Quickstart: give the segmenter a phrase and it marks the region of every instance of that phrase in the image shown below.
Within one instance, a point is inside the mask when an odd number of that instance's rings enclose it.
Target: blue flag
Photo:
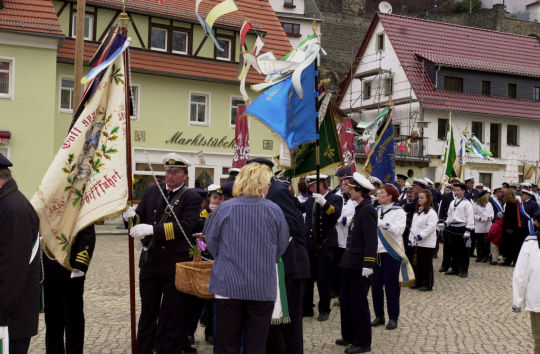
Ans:
[[[395,150],[393,125],[391,117],[387,114],[386,121],[378,135],[373,148],[369,155],[364,169],[372,176],[379,178],[384,183],[395,182]]]
[[[318,114],[315,105],[315,74],[314,63],[302,71],[301,80],[304,95],[301,100],[298,95],[294,90],[291,77],[270,87],[257,98],[247,109],[245,114],[253,116],[259,119],[272,130],[282,137],[291,151],[296,147],[301,144],[313,141],[318,139],[318,135],[316,132],[316,118]]]

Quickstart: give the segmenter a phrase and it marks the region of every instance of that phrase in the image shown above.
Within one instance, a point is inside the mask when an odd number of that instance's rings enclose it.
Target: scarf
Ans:
[[[390,256],[397,260],[401,262],[400,270],[399,275],[399,282],[402,287],[409,287],[415,285],[415,278],[413,269],[403,249],[388,235],[388,231],[378,227],[377,232],[379,239],[382,243]],[[379,216],[381,212],[379,208]]]
[[[276,265],[277,281],[277,295],[272,315],[271,324],[273,325],[286,324],[291,322],[288,306],[286,289],[284,263],[281,257]]]

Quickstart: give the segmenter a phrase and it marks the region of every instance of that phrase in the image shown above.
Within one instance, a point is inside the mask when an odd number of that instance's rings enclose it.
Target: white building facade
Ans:
[[[270,0],[271,5],[279,19],[288,37],[291,44],[294,49],[304,39],[313,33],[313,20],[317,21],[317,32],[320,36],[321,32],[320,25],[322,21],[322,16],[316,5],[314,0]]]

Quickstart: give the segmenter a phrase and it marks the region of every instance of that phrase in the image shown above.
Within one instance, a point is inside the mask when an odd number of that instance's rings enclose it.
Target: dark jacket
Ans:
[[[374,207],[369,199],[365,199],[356,206],[354,216],[349,229],[349,234],[347,240],[346,248],[339,265],[343,268],[360,270],[363,268],[374,268],[378,242],[377,229],[377,214]]]
[[[143,223],[153,225],[154,234],[146,236],[142,241],[143,245],[147,248],[150,244],[153,237],[154,242],[150,252],[151,260],[149,265],[163,265],[166,271],[175,274],[175,263],[189,260],[189,249],[190,247],[172,214],[166,218],[161,222],[166,206],[166,202],[163,198],[159,189],[165,191],[165,184],[151,186],[147,188],[141,201],[136,208],[136,224]],[[194,229],[200,219],[200,207],[202,200],[200,196],[194,191],[187,189],[179,199],[174,199],[170,201],[174,211],[187,237],[191,238]]]
[[[448,210],[451,203],[454,199],[455,198],[454,193],[450,192],[443,195],[441,201],[439,208],[438,217],[439,215],[439,220],[446,220],[448,214]]]
[[[338,247],[337,235],[337,231],[335,227],[337,221],[341,213],[343,205],[343,199],[329,191],[325,197],[326,201],[325,205],[321,207],[316,203],[313,197],[311,197],[305,202],[306,210],[306,214],[305,223],[308,237],[309,247],[310,250],[322,247],[327,248],[334,247]],[[319,228],[320,240],[315,240],[314,226]]]
[[[32,206],[22,193],[20,193],[14,180],[10,179],[0,189],[0,223],[1,227],[0,238],[0,326],[8,326],[9,334],[11,340],[27,338],[37,334],[40,303],[40,295],[41,263],[39,250],[31,263],[29,263],[33,247],[38,237],[39,219]]]
[[[307,239],[305,234],[305,230],[303,217],[296,204],[297,199],[290,192],[287,184],[276,179],[273,179],[266,198],[275,203],[280,207],[284,214],[289,228],[290,235],[293,241],[282,256],[285,268],[286,275],[295,278],[301,279],[310,277],[309,257],[307,251]]]
[[[433,202],[434,204],[434,210],[437,211],[442,198],[441,192],[436,188],[432,188],[431,190]]]

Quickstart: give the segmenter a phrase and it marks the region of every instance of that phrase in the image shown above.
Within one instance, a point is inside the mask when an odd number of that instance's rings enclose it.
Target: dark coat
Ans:
[[[37,334],[40,305],[40,295],[41,263],[39,250],[33,261],[29,264],[33,247],[38,237],[39,223],[39,218],[32,206],[22,193],[20,193],[14,180],[10,179],[0,189],[0,223],[1,227],[0,238],[0,326],[8,326],[9,334],[11,340],[28,338]]]
[[[297,199],[290,192],[287,184],[276,179],[273,179],[266,198],[275,203],[280,207],[284,214],[288,225],[290,234],[293,240],[282,257],[284,262],[286,275],[299,279],[309,278],[311,276],[310,272],[309,261],[307,250],[307,239],[305,233],[304,221],[301,213],[296,204]]]
[[[151,262],[147,265],[159,267],[168,273],[175,274],[175,263],[189,260],[189,251],[190,247],[175,219],[172,214],[160,223],[166,207],[166,202],[163,198],[160,190],[165,190],[165,184],[161,184],[148,187],[136,209],[136,224],[143,223],[153,225],[154,234],[146,236],[142,241],[144,246],[148,247],[152,238],[154,238],[154,242],[150,252]],[[187,237],[191,238],[193,231],[200,219],[200,208],[202,200],[200,196],[192,190],[187,189],[179,199],[169,201],[173,207],[173,211],[176,215]],[[140,263],[141,267],[145,266]]]
[[[523,207],[525,211],[530,218],[532,218],[535,216],[534,215],[539,208],[539,207],[534,198],[532,198],[526,202],[523,202]]]
[[[346,249],[342,257],[339,265],[343,268],[360,270],[363,268],[374,268],[378,242],[377,229],[377,214],[374,207],[369,199],[365,199],[356,206],[354,216],[349,229],[349,234],[347,240]]]
[[[432,188],[431,191],[434,205],[434,209],[437,211],[442,198],[441,192],[436,188]]]
[[[338,247],[336,224],[339,217],[340,217],[343,205],[343,199],[329,191],[325,197],[326,201],[325,205],[321,207],[316,203],[313,197],[311,197],[305,202],[306,210],[306,215],[305,222],[307,233],[309,240],[309,250],[322,247],[327,248]],[[319,227],[320,240],[315,240],[315,236],[313,230],[314,227]],[[319,220],[316,221],[317,215]]]
[[[438,217],[439,215],[439,220],[446,220],[448,214],[448,210],[451,203],[454,199],[455,198],[454,193],[450,192],[443,195],[441,201],[439,208]]]

